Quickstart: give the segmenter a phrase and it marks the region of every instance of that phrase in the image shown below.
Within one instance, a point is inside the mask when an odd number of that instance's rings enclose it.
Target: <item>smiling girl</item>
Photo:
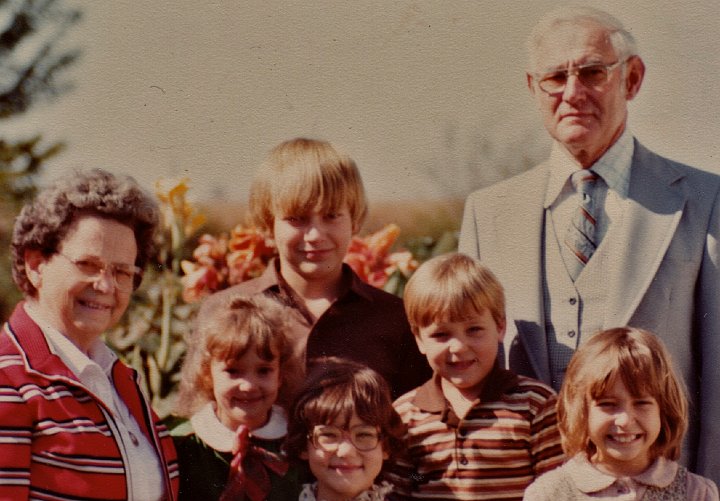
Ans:
[[[235,296],[216,303],[212,309],[204,309],[196,320],[196,327],[183,368],[179,406],[180,414],[191,418],[172,431],[180,462],[180,499],[211,501],[216,499],[283,500],[297,496],[299,482],[296,470],[287,472],[288,466],[280,454],[280,447],[287,433],[287,417],[283,409],[275,404],[284,375],[289,374],[290,347],[285,337],[284,309],[275,302],[262,296],[250,297]]]
[[[363,365],[330,356],[314,362],[293,409],[287,444],[288,456],[293,459],[306,461],[316,481],[305,485],[298,500],[303,501],[384,501],[392,490],[392,486],[386,482],[376,483],[386,460],[401,451],[404,426],[398,414],[393,409],[387,384],[379,374]]]
[[[666,349],[658,338],[649,332],[634,328],[625,327],[599,332],[580,347],[569,364],[558,402],[559,427],[565,452],[571,458],[565,465],[542,476],[526,490],[524,499],[536,501],[554,501],[587,499],[650,500],[718,500],[718,489],[711,480],[689,472],[675,461],[680,457],[681,444],[687,425],[688,407],[684,389],[673,368]]]

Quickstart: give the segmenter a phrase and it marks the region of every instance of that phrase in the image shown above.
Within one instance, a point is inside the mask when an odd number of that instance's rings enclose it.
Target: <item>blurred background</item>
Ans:
[[[93,0],[54,2],[4,0],[0,4],[5,15],[13,5],[49,3],[77,8],[83,15],[55,44],[79,52],[78,60],[63,73],[62,83],[73,87],[56,99],[0,122],[0,137],[16,139],[40,133],[47,144],[62,141],[67,146],[63,153],[47,163],[42,182],[75,167],[99,166],[130,173],[148,187],[159,177],[190,177],[193,199],[244,202],[252,173],[269,149],[282,140],[301,135],[327,139],[350,154],[359,164],[372,201],[389,201],[464,197],[469,191],[523,169],[547,153],[547,139],[525,85],[525,36],[539,15],[559,4],[556,0],[470,1],[299,1]],[[648,69],[643,90],[631,107],[631,124],[636,135],[651,148],[667,156],[702,168],[719,170],[720,60],[716,55],[720,36],[720,1],[618,0],[591,2],[619,17],[636,36]]]

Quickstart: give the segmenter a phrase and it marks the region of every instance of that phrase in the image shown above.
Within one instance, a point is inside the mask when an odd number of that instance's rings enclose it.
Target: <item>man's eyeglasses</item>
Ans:
[[[55,253],[64,258],[74,265],[80,273],[90,279],[97,279],[103,272],[110,272],[115,286],[119,290],[125,292],[131,291],[139,286],[144,272],[139,267],[125,264],[105,263],[95,258],[74,259],[59,252]]]
[[[575,75],[584,86],[591,88],[596,88],[606,83],[612,70],[626,62],[626,60],[621,60],[611,64],[593,63],[586,64],[567,69],[557,70],[541,74],[535,74],[532,76],[536,79],[541,90],[549,94],[563,93],[570,75]]]
[[[316,425],[308,437],[315,448],[321,449],[327,452],[335,452],[346,436],[358,451],[370,451],[375,449],[380,442],[381,434],[375,426],[367,425],[357,425],[352,427],[348,430],[344,430],[338,427],[329,425]]]

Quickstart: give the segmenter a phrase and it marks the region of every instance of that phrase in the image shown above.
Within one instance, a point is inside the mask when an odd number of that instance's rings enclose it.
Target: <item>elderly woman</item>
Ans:
[[[130,177],[116,176],[99,169],[68,176],[40,193],[34,201],[25,206],[15,223],[12,245],[14,279],[26,298],[18,305],[0,335],[0,499],[166,500],[177,498],[177,465],[171,440],[139,389],[136,373],[120,362],[101,339],[102,332],[116,324],[127,308],[131,294],[141,281],[143,268],[152,252],[159,211],[153,199]]]

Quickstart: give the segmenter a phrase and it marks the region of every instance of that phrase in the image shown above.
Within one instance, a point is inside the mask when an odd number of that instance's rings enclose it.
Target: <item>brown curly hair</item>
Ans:
[[[349,423],[354,413],[364,422],[379,427],[382,437],[382,448],[393,458],[405,453],[404,436],[407,428],[393,407],[388,385],[382,376],[367,366],[348,360],[336,357],[322,357],[309,361],[308,375],[293,405],[285,447],[288,458],[298,462],[302,452],[307,451],[308,437],[315,425],[330,424],[339,419]]]
[[[286,308],[275,301],[263,295],[245,296],[241,295],[219,296],[222,300],[213,302],[212,307],[201,309],[196,318],[193,332],[188,340],[188,351],[182,365],[180,391],[176,410],[179,416],[190,417],[205,403],[214,401],[213,382],[210,368],[213,360],[230,361],[240,359],[249,349],[254,349],[260,358],[267,361],[279,359],[281,380],[283,388],[293,387],[293,383],[290,379],[298,376],[292,356],[292,345],[287,337]]]
[[[117,221],[129,227],[134,231],[137,248],[136,265],[143,269],[154,253],[155,247],[154,237],[159,223],[159,209],[155,198],[147,192],[131,176],[114,174],[101,169],[93,169],[64,176],[42,191],[30,202],[26,204],[15,221],[11,245],[13,279],[26,296],[34,297],[37,291],[26,275],[25,252],[32,249],[41,251],[44,256],[48,257],[57,252],[59,245],[65,237],[69,228],[78,214],[89,214]]]

